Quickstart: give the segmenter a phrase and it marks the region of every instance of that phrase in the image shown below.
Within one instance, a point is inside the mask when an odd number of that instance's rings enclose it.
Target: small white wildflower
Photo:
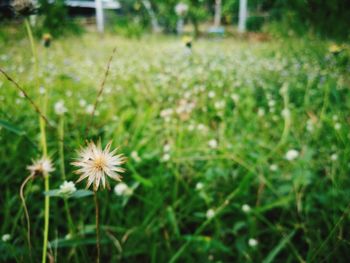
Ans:
[[[67,108],[66,108],[63,100],[59,100],[61,101],[56,102],[54,106],[55,113],[58,115],[65,115],[63,114],[67,112]]]
[[[1,238],[3,242],[7,242],[11,239],[11,235],[9,234],[5,234],[1,236],[3,237]]]
[[[71,164],[80,168],[75,172],[81,175],[77,181],[77,183],[87,178],[87,184],[86,188],[88,188],[93,184],[94,191],[97,191],[101,182],[103,188],[110,188],[108,183],[107,176],[117,181],[121,181],[120,173],[123,173],[125,170],[120,166],[126,161],[125,157],[121,154],[115,155],[117,149],[111,151],[111,142],[108,143],[104,149],[102,149],[100,141],[97,145],[93,142],[90,142],[86,148],[82,149],[79,153],[79,157],[77,161]]]
[[[290,116],[290,110],[288,108],[284,108],[281,113],[281,115],[285,118],[289,118]]]
[[[306,124],[306,129],[307,131],[312,132],[314,131],[314,125],[312,120],[310,119],[309,119]]]
[[[336,161],[338,159],[338,155],[335,153],[334,152],[331,156],[331,160],[334,161]]]
[[[82,107],[86,106],[86,101],[84,99],[80,99],[79,101],[79,105]]]
[[[245,213],[249,213],[251,211],[251,207],[247,204],[244,204],[242,207],[242,211]]]
[[[60,191],[59,189],[60,194],[66,195],[70,195],[74,193],[77,190],[75,186],[74,182],[70,181],[64,181],[60,186]]]
[[[92,113],[94,109],[94,105],[90,104],[88,106],[87,104],[86,111],[87,114],[92,114]]]
[[[163,147],[163,151],[166,153],[170,152],[171,148],[171,145],[167,143],[167,145],[166,143]]]
[[[199,191],[203,189],[204,188],[204,184],[202,182],[198,182],[195,187],[197,191],[198,190]]]
[[[201,131],[207,131],[207,127],[203,124],[198,124],[197,127],[198,130]]]
[[[214,149],[218,147],[218,143],[217,140],[213,139],[209,141],[208,144],[210,148]]]
[[[334,127],[336,130],[340,130],[341,128],[341,124],[339,123],[335,123]]]
[[[239,95],[235,94],[233,94],[232,93],[231,98],[235,103],[239,103],[238,102],[240,98]]]
[[[276,103],[276,101],[271,99],[271,100],[268,101],[269,108],[270,107],[274,107]]]
[[[42,175],[47,176],[50,172],[54,171],[54,169],[51,160],[47,158],[44,157],[38,160],[34,161],[33,161],[32,165],[28,166],[27,165],[27,169],[31,172],[32,175]]]
[[[132,190],[127,184],[123,183],[119,183],[114,187],[114,191],[117,196],[128,196],[132,195]]]
[[[213,209],[209,209],[208,211],[207,209],[206,216],[209,220],[210,219],[214,217],[215,215],[215,211]]]
[[[265,114],[265,110],[262,108],[258,108],[258,112],[257,113],[259,117],[263,117]]]
[[[208,94],[209,99],[210,98],[214,98],[216,94],[215,93],[214,91],[210,91]]]
[[[162,156],[162,159],[160,159],[164,162],[166,162],[170,160],[170,154],[166,153]]]
[[[225,108],[225,101],[218,101],[216,102],[215,102],[214,106],[217,110],[221,110]]]
[[[140,162],[141,160],[141,158],[139,156],[137,151],[132,151],[131,154],[131,158],[136,162]]]
[[[335,120],[335,122],[339,120],[339,117],[337,115],[333,115],[332,118],[334,122]]]
[[[275,164],[271,164],[270,166],[270,170],[273,171],[273,172],[278,170],[278,166]]]
[[[252,247],[256,247],[258,245],[258,241],[256,239],[252,238],[251,237],[248,241],[249,246]]]
[[[299,152],[297,150],[293,149],[292,149],[288,151],[287,152],[285,156],[285,158],[289,161],[291,161],[295,159],[299,156]]]
[[[39,92],[41,94],[45,94],[46,90],[45,87],[41,86],[40,85]]]

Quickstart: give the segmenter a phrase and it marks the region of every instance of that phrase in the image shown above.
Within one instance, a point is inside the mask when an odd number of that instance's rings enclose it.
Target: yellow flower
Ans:
[[[329,46],[329,52],[330,52],[334,54],[339,53],[342,51],[342,47],[336,44],[333,44]]]

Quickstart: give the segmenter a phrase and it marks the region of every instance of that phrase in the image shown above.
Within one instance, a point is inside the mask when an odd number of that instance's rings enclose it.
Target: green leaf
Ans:
[[[76,198],[80,198],[89,196],[93,195],[93,192],[89,190],[78,190],[76,191],[68,197]]]
[[[71,194],[65,194],[61,193],[60,189],[54,189],[43,193],[46,195],[52,197],[70,198],[80,198],[88,196],[93,195],[93,192],[89,190],[78,190]]]
[[[19,129],[10,123],[6,121],[2,120],[0,120],[0,126],[11,132],[16,134],[20,136],[22,136],[26,134],[26,132]]]
[[[60,190],[58,189],[54,189],[49,191],[44,192],[44,195],[52,197],[62,197],[61,193],[60,195]]]
[[[274,259],[278,254],[285,246],[290,240],[294,235],[295,234],[295,230],[294,230],[287,236],[283,237],[279,243],[275,247],[264,260],[263,263],[268,263],[273,262]]]

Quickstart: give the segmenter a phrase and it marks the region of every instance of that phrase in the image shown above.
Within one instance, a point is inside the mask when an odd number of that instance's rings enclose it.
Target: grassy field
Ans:
[[[112,191],[99,191],[101,246],[101,262],[350,262],[349,206],[350,188],[350,141],[349,46],[329,47],[331,43],[318,40],[274,40],[262,43],[230,39],[194,41],[191,55],[180,39],[168,37],[146,37],[138,41],[109,36],[101,37],[91,34],[78,38],[67,38],[55,41],[47,49],[37,42],[38,64],[33,61],[30,42],[26,39],[1,46],[0,67],[24,88],[52,124],[46,125],[47,149],[56,170],[50,174],[50,189],[58,189],[65,179],[75,182],[78,178],[71,163],[77,156],[76,152],[90,140],[101,141],[103,146],[109,142],[128,158],[122,180],[127,186],[111,182]],[[44,180],[40,177],[28,182],[24,192],[30,218],[32,251],[30,256],[27,239],[27,223],[19,194],[20,186],[29,173],[26,167],[42,156],[39,116],[28,101],[13,84],[0,76],[0,181],[1,221],[0,262],[41,262],[44,222]],[[96,255],[95,242],[95,209],[92,195],[81,198],[51,197],[48,255],[57,262],[94,262]],[[86,131],[113,47],[117,48],[91,127]],[[60,101],[64,101],[65,115],[58,115],[56,111]],[[78,183],[75,188],[84,189],[86,183]]]

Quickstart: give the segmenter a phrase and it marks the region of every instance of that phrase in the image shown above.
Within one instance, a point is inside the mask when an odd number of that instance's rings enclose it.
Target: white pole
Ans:
[[[247,0],[240,0],[239,9],[239,16],[238,31],[242,33],[246,31],[246,27],[247,11]]]
[[[98,32],[103,33],[104,29],[104,20],[103,7],[102,0],[95,0],[96,17],[96,21],[97,27]]]

